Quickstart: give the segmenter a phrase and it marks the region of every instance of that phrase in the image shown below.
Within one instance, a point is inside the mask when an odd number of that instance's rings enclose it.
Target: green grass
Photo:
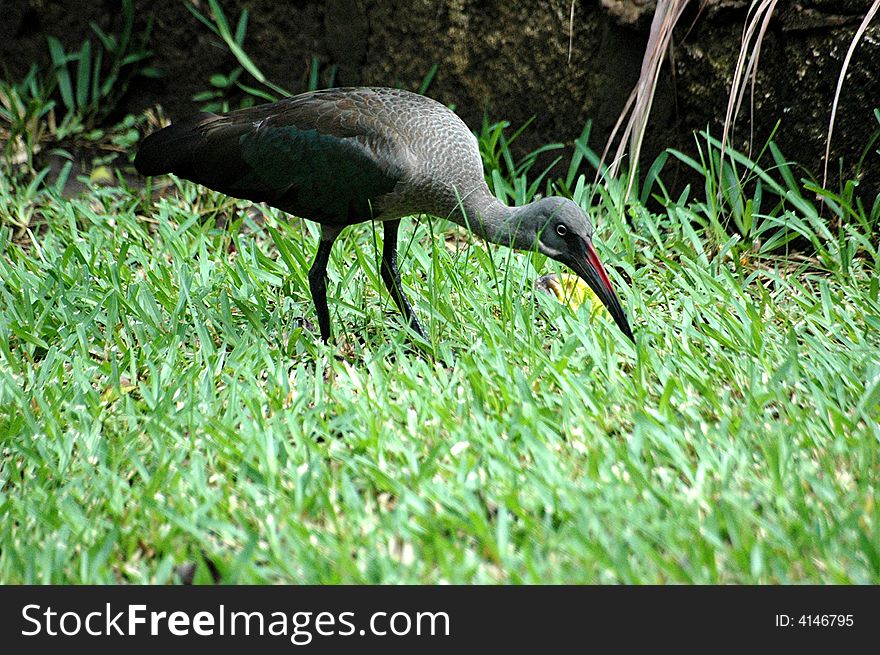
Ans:
[[[225,582],[369,583],[504,582],[624,583],[880,582],[880,337],[877,237],[848,222],[832,240],[816,239],[821,252],[761,254],[749,243],[722,233],[713,207],[661,196],[667,211],[651,215],[641,204],[631,207],[632,226],[621,220],[614,183],[598,199],[605,212],[596,242],[635,327],[637,346],[627,341],[604,312],[591,319],[533,290],[534,278],[553,269],[544,257],[477,243],[457,252],[445,247],[443,221],[410,223],[401,235],[404,282],[430,335],[431,347],[414,348],[377,275],[378,231],[367,224],[349,230],[334,249],[329,288],[336,340],[329,348],[298,327],[299,317],[314,319],[305,276],[314,248],[314,231],[269,208],[258,222],[247,207],[184,182],[174,194],[150,204],[142,191],[98,187],[70,201],[50,189],[22,188],[0,177],[0,581],[7,583],[174,582],[176,566],[197,561],[196,581],[210,581],[209,561]],[[795,200],[766,209],[764,219],[810,228],[809,210]]]

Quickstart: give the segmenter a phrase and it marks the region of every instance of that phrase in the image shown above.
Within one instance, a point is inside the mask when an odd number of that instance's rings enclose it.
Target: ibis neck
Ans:
[[[468,228],[475,234],[491,242],[510,247],[521,249],[530,249],[533,244],[526,242],[519,229],[521,220],[518,214],[522,208],[506,206],[490,193],[488,188],[476,191],[469,196],[462,199],[461,208],[451,214],[450,219]]]

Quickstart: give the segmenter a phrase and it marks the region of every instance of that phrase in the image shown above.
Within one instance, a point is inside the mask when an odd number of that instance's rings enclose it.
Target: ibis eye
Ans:
[[[556,231],[559,236],[564,237],[567,233],[568,231],[566,226],[562,224],[560,224],[556,226]]]

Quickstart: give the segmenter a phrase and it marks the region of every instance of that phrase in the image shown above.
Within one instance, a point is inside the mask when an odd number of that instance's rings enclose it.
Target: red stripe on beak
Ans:
[[[591,242],[587,240],[586,244],[588,264],[596,271],[601,281],[612,296],[616,297],[613,287],[595,250]]]

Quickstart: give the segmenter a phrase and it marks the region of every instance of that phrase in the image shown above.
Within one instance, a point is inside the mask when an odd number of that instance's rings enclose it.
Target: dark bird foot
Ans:
[[[295,329],[296,328],[300,329],[313,335],[317,335],[318,333],[314,326],[307,318],[303,317],[299,317],[294,320]]]
[[[280,338],[282,347],[288,354],[292,355],[300,352],[303,347],[309,349],[309,344],[317,345],[326,343],[323,339],[317,327],[308,319],[304,317],[298,317],[292,320],[292,325],[284,331]]]
[[[407,341],[403,351],[408,355],[413,355],[422,357],[449,370],[453,368],[455,364],[457,354],[455,350],[447,347],[439,348],[428,339],[418,323],[414,326],[410,326],[416,334],[406,334]]]

